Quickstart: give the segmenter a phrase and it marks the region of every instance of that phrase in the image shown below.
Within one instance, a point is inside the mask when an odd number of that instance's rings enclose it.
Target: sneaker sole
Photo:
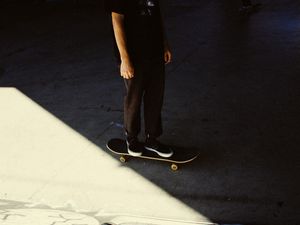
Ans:
[[[142,156],[142,152],[136,152],[132,151],[128,148],[129,146],[129,144],[126,140],[127,150],[129,154],[130,155],[136,157]]]
[[[130,155],[135,157],[142,156],[142,152],[134,152],[129,149],[127,149],[127,150]]]
[[[166,158],[170,158],[173,154],[173,152],[169,153],[162,153],[152,148],[144,146],[146,147],[144,148],[148,150],[156,153],[160,156]]]

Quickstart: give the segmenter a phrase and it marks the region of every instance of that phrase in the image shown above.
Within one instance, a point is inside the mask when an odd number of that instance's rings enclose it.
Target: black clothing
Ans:
[[[244,6],[251,6],[252,5],[251,0],[242,0],[243,7]]]
[[[106,8],[108,12],[115,12],[124,15],[124,25],[126,40],[126,46],[132,63],[134,68],[134,77],[130,79],[124,79],[126,90],[126,95],[124,99],[124,128],[127,136],[127,140],[136,140],[141,128],[141,109],[142,101],[144,104],[144,112],[145,130],[146,134],[156,138],[162,134],[162,128],[161,113],[163,102],[165,77],[164,54],[164,41],[161,15],[159,5],[159,0],[106,0]],[[120,55],[114,37],[114,42],[117,58],[120,63]]]
[[[131,79],[124,79],[127,92],[124,101],[124,126],[126,134],[129,138],[131,137],[135,137],[139,134],[141,126],[140,112],[142,100],[144,103],[144,109],[145,131],[146,134],[152,137],[157,137],[162,134],[162,130],[161,111],[163,103],[164,92],[165,76],[165,70],[164,63],[161,59],[156,61],[146,62],[139,64],[135,66],[135,76]]]
[[[126,43],[128,52],[131,59],[132,63],[143,61],[150,61],[154,59],[163,59],[164,44],[163,37],[163,32],[160,9],[159,0],[106,0],[106,10],[109,12],[115,12],[124,15],[124,24],[126,39]],[[119,62],[120,60],[119,52],[115,40],[114,42],[115,48],[116,52],[115,52]]]

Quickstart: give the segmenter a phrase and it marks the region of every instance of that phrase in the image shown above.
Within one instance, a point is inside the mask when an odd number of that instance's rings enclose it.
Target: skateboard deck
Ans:
[[[180,165],[185,164],[191,162],[197,158],[198,154],[193,152],[187,151],[186,152],[184,148],[172,147],[170,146],[171,148],[174,152],[173,156],[169,158],[164,158],[158,155],[154,152],[149,151],[143,148],[142,150],[143,152],[142,156],[133,156],[128,153],[127,148],[126,141],[122,139],[115,138],[110,140],[109,140],[106,145],[107,148],[113,153],[119,155],[120,158],[119,158],[121,162],[125,163],[129,158],[137,158],[150,160],[161,161],[168,163],[170,163],[172,171],[173,170],[174,171],[178,170],[179,166]]]

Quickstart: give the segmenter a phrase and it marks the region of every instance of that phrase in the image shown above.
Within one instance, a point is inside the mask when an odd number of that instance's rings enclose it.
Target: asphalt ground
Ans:
[[[165,25],[174,56],[173,63],[167,67],[167,75],[165,99],[163,112],[164,132],[161,140],[169,144],[193,148],[200,153],[200,159],[176,173],[167,170],[164,164],[131,160],[128,166],[148,180],[155,184],[177,199],[213,221],[225,223],[260,224],[299,224],[299,153],[299,122],[300,22],[300,4],[296,1],[264,1],[261,10],[249,16],[240,15],[238,11],[240,5],[240,1],[194,0],[169,0],[164,3]],[[122,137],[122,104],[124,88],[113,59],[110,22],[109,17],[103,13],[102,4],[89,2],[72,4],[51,3],[31,6],[30,5],[2,7],[0,30],[0,86],[5,87],[15,87],[44,108],[101,148],[105,149],[105,143],[112,137]]]

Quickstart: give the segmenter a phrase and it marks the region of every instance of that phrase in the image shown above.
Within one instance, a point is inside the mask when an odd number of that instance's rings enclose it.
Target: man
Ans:
[[[159,0],[106,0],[107,10],[111,13],[114,36],[116,54],[120,67],[120,74],[124,79],[126,90],[126,95],[124,101],[124,126],[128,151],[132,156],[142,156],[141,145],[138,139],[138,135],[141,127],[140,115],[142,101],[144,106],[145,133],[146,137],[144,149],[155,152],[162,157],[171,157],[173,153],[170,149],[160,143],[157,139],[162,133],[161,111],[163,102],[165,75],[165,64],[171,63],[171,53],[164,34],[160,9]]]

